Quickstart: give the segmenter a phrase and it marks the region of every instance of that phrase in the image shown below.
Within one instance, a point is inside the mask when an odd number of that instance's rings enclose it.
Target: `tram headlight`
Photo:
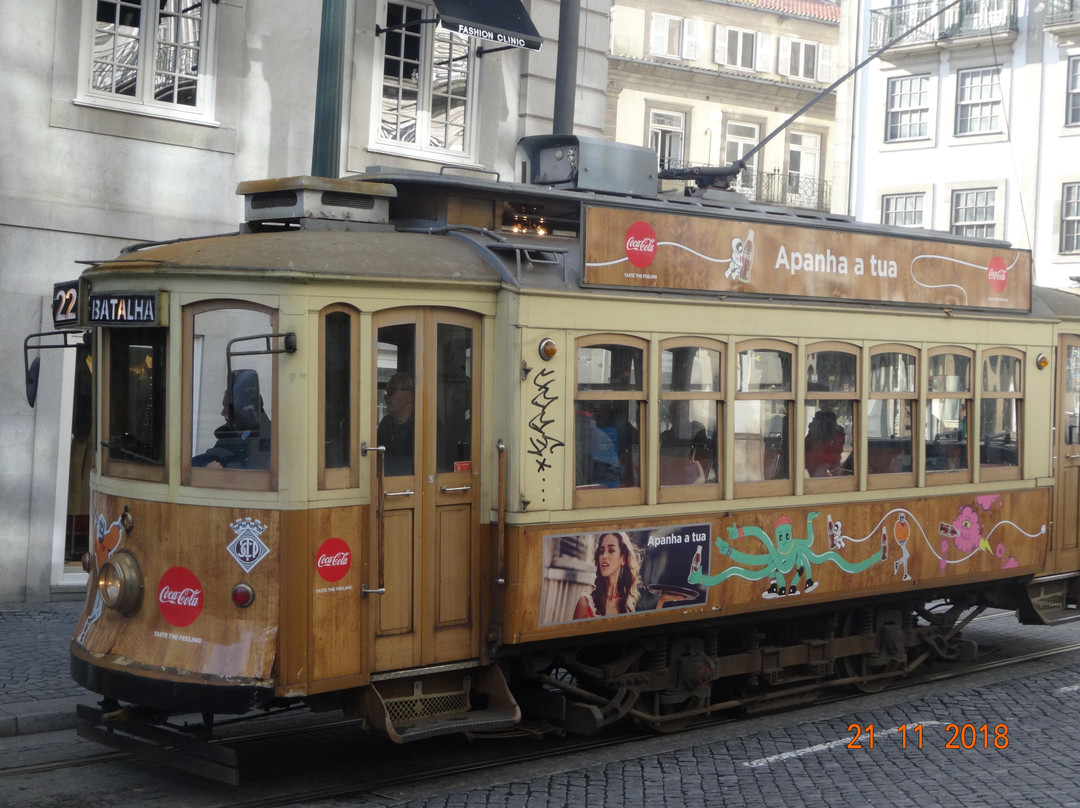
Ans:
[[[137,560],[130,551],[122,550],[116,553],[107,561],[101,565],[98,577],[98,589],[104,603],[108,607],[126,614],[136,610],[141,602],[144,588],[142,572]]]

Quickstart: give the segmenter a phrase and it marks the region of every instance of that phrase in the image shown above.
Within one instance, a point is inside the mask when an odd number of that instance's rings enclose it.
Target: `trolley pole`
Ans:
[[[318,177],[339,178],[344,56],[345,0],[323,0],[316,99],[314,136],[311,174]]]
[[[553,122],[553,134],[572,134],[574,124],[580,14],[580,0],[560,0],[559,37],[556,70],[555,92]]]

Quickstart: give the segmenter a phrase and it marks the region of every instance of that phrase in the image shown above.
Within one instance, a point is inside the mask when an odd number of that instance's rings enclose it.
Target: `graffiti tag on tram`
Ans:
[[[559,398],[550,392],[550,386],[553,382],[554,371],[547,369],[542,369],[533,378],[533,384],[538,390],[530,402],[537,411],[527,424],[534,433],[528,437],[529,447],[527,453],[536,457],[537,471],[546,472],[551,468],[548,458],[557,448],[563,447],[565,443],[549,435],[547,430],[554,423],[554,419],[548,415],[548,411]]]

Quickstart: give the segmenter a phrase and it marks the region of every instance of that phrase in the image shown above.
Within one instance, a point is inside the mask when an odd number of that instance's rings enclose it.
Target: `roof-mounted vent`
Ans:
[[[389,199],[396,196],[396,189],[390,184],[343,179],[300,176],[287,178],[244,182],[238,185],[237,193],[245,196],[245,220],[250,223],[287,223],[307,219],[384,224],[389,221]]]

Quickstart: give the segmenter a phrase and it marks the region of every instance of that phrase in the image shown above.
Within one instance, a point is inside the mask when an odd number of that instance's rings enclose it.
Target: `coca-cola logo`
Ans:
[[[999,256],[994,256],[991,260],[988,266],[988,281],[990,289],[996,294],[1003,292],[1006,286],[1008,277],[1008,268],[1003,258]]]
[[[351,563],[351,551],[347,543],[339,538],[330,538],[323,542],[316,553],[316,568],[320,577],[329,582],[336,582],[343,578],[349,570]]]
[[[182,567],[172,567],[164,573],[160,580],[158,590],[158,603],[160,611],[167,622],[176,627],[185,627],[193,623],[200,616],[203,606],[203,588],[197,576],[189,569]]]
[[[625,248],[628,259],[633,266],[640,269],[648,267],[656,257],[657,243],[657,238],[653,229],[647,222],[637,221],[627,231]]]

